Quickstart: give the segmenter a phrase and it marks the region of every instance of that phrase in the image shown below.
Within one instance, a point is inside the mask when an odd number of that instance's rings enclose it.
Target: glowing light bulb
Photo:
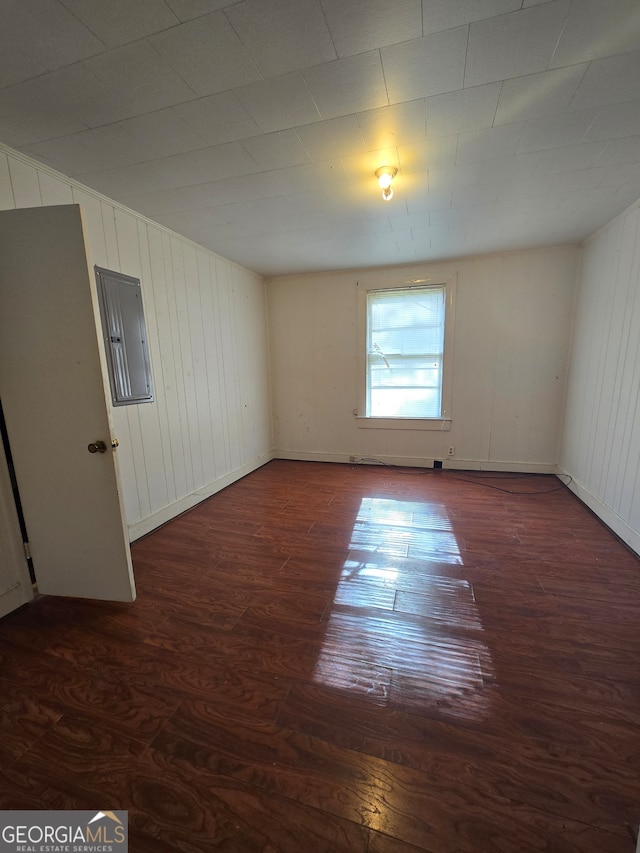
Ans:
[[[382,196],[383,200],[388,201],[393,198],[393,190],[391,186],[392,182],[398,171],[397,167],[388,166],[380,167],[375,173],[377,179],[380,187],[382,190]]]

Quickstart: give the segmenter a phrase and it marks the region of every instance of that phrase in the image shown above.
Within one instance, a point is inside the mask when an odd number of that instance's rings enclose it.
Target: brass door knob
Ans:
[[[106,453],[107,447],[104,441],[99,440],[95,442],[88,445],[88,451],[91,453]]]

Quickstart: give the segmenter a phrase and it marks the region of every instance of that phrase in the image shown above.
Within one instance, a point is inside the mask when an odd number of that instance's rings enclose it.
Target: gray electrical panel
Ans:
[[[153,391],[148,344],[144,316],[140,280],[126,275],[100,268],[95,268],[102,324],[109,374],[113,406],[120,406],[153,401]]]

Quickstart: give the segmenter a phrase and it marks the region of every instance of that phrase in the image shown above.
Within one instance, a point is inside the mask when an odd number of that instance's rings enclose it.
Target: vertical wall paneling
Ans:
[[[7,155],[0,152],[0,210],[9,209],[13,209],[15,205]]]
[[[571,488],[617,533],[636,551],[640,549],[640,209],[635,205],[593,236],[584,247],[578,290],[560,460],[561,468],[573,478]]]
[[[109,409],[114,434],[121,441],[117,456],[125,514],[132,538],[136,538],[269,460],[272,444],[268,367],[265,283],[261,278],[139,216],[70,179],[0,145],[0,208],[71,203],[82,204],[91,263],[141,278],[153,374],[155,402]]]
[[[93,195],[84,191],[80,187],[72,186],[72,202],[81,205],[84,211],[85,226],[90,240],[91,254],[90,263],[108,269],[108,261],[102,207],[101,201]]]
[[[233,398],[235,406],[235,427],[242,443],[245,441],[242,393],[243,389],[240,379],[242,354],[249,344],[246,333],[247,329],[245,324],[246,314],[242,305],[242,288],[236,268],[229,270],[229,307],[234,320],[230,328],[230,339],[229,343],[232,368],[232,374],[234,378],[234,391]],[[242,323],[238,322],[242,316]]]
[[[120,271],[120,262],[119,249],[116,228],[114,207],[107,203],[101,202],[102,224],[104,235],[104,243],[106,251],[106,268],[111,269],[116,271]]]
[[[605,495],[605,504],[612,507],[619,515],[626,504],[624,497],[625,493],[623,487],[627,473],[629,459],[637,459],[637,455],[640,450],[640,441],[637,433],[639,412],[640,366],[640,335],[636,333],[640,326],[640,209],[636,208],[628,218],[629,232],[627,245],[634,248],[628,252],[631,262],[628,272],[629,293],[625,318],[627,324],[622,334],[625,344],[620,395],[619,417],[616,418],[616,428],[612,441],[617,461],[609,493]],[[635,469],[637,475],[640,466]]]
[[[165,406],[162,383],[157,390],[155,386],[154,361],[159,366],[159,344],[156,323],[150,322],[149,317],[153,318],[153,281],[151,267],[148,227],[145,223],[137,222],[136,227],[140,257],[140,278],[145,284],[142,290],[142,296],[150,357],[152,365],[152,380],[154,384],[154,402],[130,408],[137,408],[141,433],[141,445],[144,456],[146,483],[149,497],[150,515],[168,504],[169,498],[167,486],[167,461],[164,451],[161,422],[161,413]]]
[[[189,493],[187,477],[188,435],[184,428],[183,404],[181,394],[182,369],[180,345],[178,334],[175,295],[173,261],[170,235],[162,234],[162,248],[163,266],[166,273],[164,290],[161,296],[160,307],[166,312],[164,326],[160,336],[163,343],[163,355],[165,386],[170,428],[176,492],[179,497]]]
[[[188,410],[189,431],[191,438],[192,466],[194,479],[194,488],[198,489],[205,483],[203,457],[203,445],[205,437],[201,431],[201,417],[204,410],[208,409],[206,377],[206,367],[204,359],[203,330],[201,322],[200,297],[200,283],[198,277],[197,253],[194,247],[188,245],[183,252],[184,283],[185,282],[183,325],[180,330],[185,356],[185,387]]]
[[[36,207],[42,204],[37,169],[22,160],[16,160],[12,158],[9,161],[9,168],[14,199],[16,207]]]
[[[213,333],[213,329],[205,324],[204,304],[208,304],[208,298],[212,285],[210,274],[209,256],[204,252],[198,251],[195,258],[196,264],[194,274],[198,283],[198,290],[190,301],[190,324],[195,347],[195,360],[198,366],[197,383],[198,429],[201,447],[202,485],[216,480],[215,456],[213,451],[214,441],[211,413],[211,367],[209,363],[206,343],[208,335]]]
[[[152,368],[154,372],[154,386],[156,399],[159,403],[161,415],[160,420],[162,436],[164,466],[166,473],[168,499],[169,505],[185,492],[186,484],[181,483],[182,476],[180,472],[184,470],[184,454],[178,414],[178,401],[176,387],[176,373],[173,349],[168,293],[169,284],[167,280],[168,268],[165,261],[165,253],[168,242],[168,236],[157,229],[148,228],[149,238],[151,273],[151,281],[153,292],[153,317],[147,316],[147,320],[157,332],[158,348],[157,355],[152,351]],[[151,339],[153,345],[154,334]]]
[[[135,477],[135,490],[138,506],[137,511],[138,517],[143,518],[151,515],[151,505],[147,475],[147,446],[150,451],[153,434],[143,436],[140,421],[142,409],[155,406],[150,404],[115,407],[113,411],[113,419],[117,431],[122,432],[126,425],[128,439],[124,448],[118,447],[118,453],[123,469],[122,460],[126,454],[120,453],[121,449],[125,450],[127,456],[126,475]],[[142,265],[137,227],[135,217],[115,208],[113,215],[117,248],[118,266],[110,269],[142,279]]]
[[[208,331],[205,340],[205,346],[210,392],[210,415],[212,427],[212,452],[217,478],[232,470],[229,454],[229,436],[226,410],[220,407],[218,400],[226,398],[220,327],[219,298],[220,281],[217,260],[209,257],[208,287],[203,291],[202,300],[203,322]]]
[[[39,172],[37,176],[43,206],[73,204],[73,193],[71,188],[67,183],[44,172]]]
[[[174,336],[174,354],[176,358],[176,373],[182,429],[185,439],[185,471],[188,494],[194,491],[196,479],[194,475],[194,458],[199,457],[198,438],[195,432],[193,414],[195,407],[195,396],[192,357],[190,344],[187,290],[182,241],[172,237],[170,242],[173,272],[175,317]]]
[[[229,403],[226,409],[227,431],[229,438],[229,448],[230,464],[232,468],[236,467],[238,461],[235,442],[231,439],[239,434],[238,409],[236,373],[236,365],[234,355],[234,332],[231,324],[221,323],[219,328],[223,374],[225,379],[225,397]],[[218,309],[220,317],[230,316],[231,306],[231,287],[229,269],[222,262],[217,262],[218,288]]]

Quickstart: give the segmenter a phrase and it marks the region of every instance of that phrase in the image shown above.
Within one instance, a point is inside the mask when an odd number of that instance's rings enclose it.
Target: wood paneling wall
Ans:
[[[444,460],[445,467],[526,471],[555,472],[558,459],[562,412],[579,247],[562,247],[470,258],[449,262],[388,269],[273,278],[268,283],[276,457],[347,462],[350,456],[376,458],[400,464],[431,465],[434,458]],[[400,283],[415,279],[457,279],[453,371],[452,425],[449,432],[358,429],[353,411],[359,404],[358,350],[356,281],[378,276],[386,281],[394,274]],[[446,456],[449,445],[456,447],[453,459]]]
[[[271,426],[265,286],[262,278],[144,219],[78,184],[2,146],[0,150],[0,209],[79,203],[84,209],[91,263],[140,278],[152,361],[155,403],[113,408],[114,435],[121,441],[117,456],[121,476],[125,514],[132,540],[143,534],[269,460],[271,452]]]
[[[594,235],[584,246],[577,298],[560,467],[574,478],[571,488],[635,551],[640,552],[640,201]]]

